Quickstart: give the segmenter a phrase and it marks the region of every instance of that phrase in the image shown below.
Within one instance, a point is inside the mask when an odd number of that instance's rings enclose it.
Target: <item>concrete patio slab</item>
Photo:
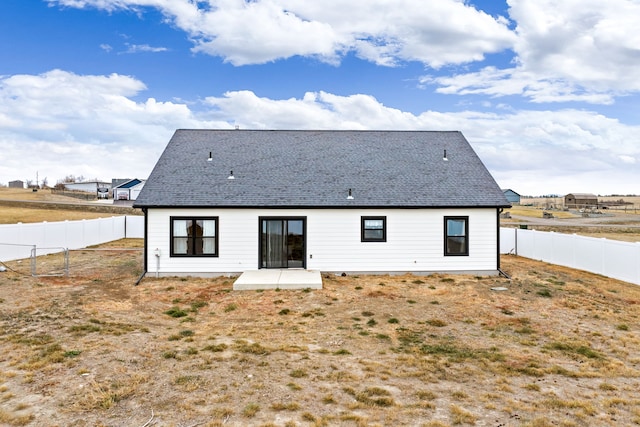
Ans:
[[[262,269],[253,271],[246,271],[240,275],[233,285],[234,290],[284,289],[322,289],[322,279],[319,271],[299,269]]]

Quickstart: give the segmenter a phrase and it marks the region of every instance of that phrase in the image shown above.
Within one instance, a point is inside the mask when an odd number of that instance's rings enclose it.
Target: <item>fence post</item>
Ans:
[[[606,276],[607,269],[606,266],[606,257],[605,252],[606,254],[606,248],[607,240],[606,238],[602,238],[600,239],[601,245],[601,270],[600,274]]]
[[[640,285],[640,242],[636,242],[637,254],[635,265],[636,265],[636,284]]]
[[[65,248],[64,255],[64,265],[65,277],[69,277],[69,252],[68,248]]]
[[[33,245],[32,250],[31,248],[30,262],[30,266],[32,278],[36,276],[36,259],[37,253],[36,245]]]
[[[577,264],[576,253],[576,242],[578,239],[576,232],[572,234],[571,251],[571,268],[575,268]]]

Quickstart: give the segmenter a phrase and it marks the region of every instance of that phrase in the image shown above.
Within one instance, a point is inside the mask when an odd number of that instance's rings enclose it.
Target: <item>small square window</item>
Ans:
[[[386,242],[386,217],[361,217],[361,242]]]
[[[218,256],[218,217],[171,217],[171,256],[185,256],[194,257],[205,256],[213,257]]]
[[[445,240],[444,245],[445,249],[444,254],[446,256],[469,256],[468,237],[468,217],[445,217],[444,224],[445,231],[444,229]]]

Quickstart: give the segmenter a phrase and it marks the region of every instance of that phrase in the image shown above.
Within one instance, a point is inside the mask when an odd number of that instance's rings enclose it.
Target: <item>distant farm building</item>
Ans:
[[[504,189],[502,190],[507,200],[512,204],[519,204],[520,202],[520,195],[516,192],[510,189]]]
[[[589,193],[569,193],[564,198],[564,204],[566,208],[571,209],[577,209],[596,208],[598,205],[598,200],[596,195]]]
[[[8,186],[10,188],[19,188],[24,189],[24,182],[20,180],[9,181]]]
[[[102,191],[104,189],[110,190],[111,184],[107,182],[95,181],[88,181],[86,182],[64,183],[64,187],[66,190],[82,192],[91,193],[97,197]]]

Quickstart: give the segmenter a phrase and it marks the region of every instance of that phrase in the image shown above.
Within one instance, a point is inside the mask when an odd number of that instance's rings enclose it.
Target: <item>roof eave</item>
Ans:
[[[132,208],[149,209],[480,209],[512,208],[512,204],[479,205],[392,205],[333,205],[144,205],[134,204]]]

